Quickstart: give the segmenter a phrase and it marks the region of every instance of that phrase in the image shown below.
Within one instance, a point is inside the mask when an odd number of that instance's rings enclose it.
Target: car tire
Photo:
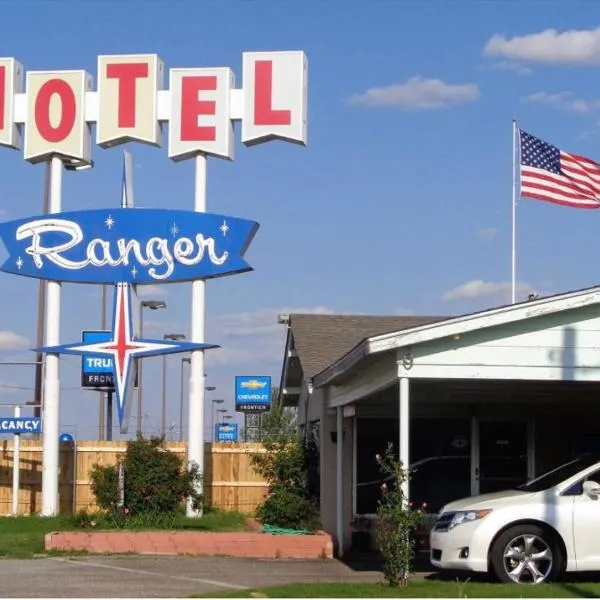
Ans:
[[[540,583],[555,580],[563,573],[565,560],[557,536],[547,529],[533,524],[515,525],[503,532],[495,541],[491,549],[490,560],[492,570],[495,576],[503,583]]]

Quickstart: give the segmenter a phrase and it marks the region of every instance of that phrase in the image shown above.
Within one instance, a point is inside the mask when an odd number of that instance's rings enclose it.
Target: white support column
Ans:
[[[410,439],[410,380],[406,377],[400,377],[399,382],[399,459],[402,463],[404,469],[409,469],[410,465],[409,443]],[[402,487],[406,499],[409,499],[409,482],[407,478]]]
[[[343,406],[338,406],[336,410],[336,504],[336,534],[338,545],[338,557],[343,557],[344,535],[344,500],[343,457],[344,453],[343,434]]]
[[[58,514],[59,439],[60,393],[59,354],[50,354],[46,355],[43,391],[43,429],[42,433],[43,447],[42,482],[42,516],[53,516]],[[45,318],[45,346],[55,346],[60,344],[61,288],[61,283],[54,281],[47,281],[47,300]],[[51,162],[50,194],[49,209],[49,214],[61,212],[62,173],[63,165],[59,157],[53,156]]]
[[[188,465],[197,464],[201,473],[204,473],[204,425],[205,381],[204,350],[196,350],[191,352],[190,364],[188,423]],[[204,280],[197,280],[192,282],[191,341],[197,343],[205,343],[205,307],[206,285]],[[194,208],[196,212],[206,212],[207,162],[207,158],[204,154],[200,154],[195,157],[195,203]],[[202,517],[202,510],[194,510],[192,503],[188,498],[186,512],[188,517]],[[197,491],[202,492],[202,488]]]
[[[12,498],[12,514],[16,516],[19,512],[20,473],[20,434],[15,434],[13,437],[13,465]],[[21,406],[14,406],[14,417],[18,419],[21,415]]]

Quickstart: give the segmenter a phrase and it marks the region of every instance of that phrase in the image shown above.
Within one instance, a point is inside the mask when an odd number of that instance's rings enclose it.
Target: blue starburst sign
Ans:
[[[0,223],[0,237],[10,255],[0,269],[5,272],[42,279],[66,282],[101,284],[124,282],[136,284],[164,283],[211,278],[253,270],[243,257],[258,228],[258,222],[220,215],[177,210],[122,208],[69,212],[28,218]]]
[[[159,340],[140,338],[133,335],[132,312],[131,301],[132,291],[130,283],[122,282],[115,286],[112,332],[108,339],[101,340],[93,339],[87,342],[81,342],[38,348],[36,352],[83,355],[90,354],[111,358],[112,368],[112,377],[114,384],[120,424],[122,425],[125,417],[125,409],[128,395],[132,385],[132,375],[134,363],[134,359],[154,355],[213,349],[220,346],[212,344]]]

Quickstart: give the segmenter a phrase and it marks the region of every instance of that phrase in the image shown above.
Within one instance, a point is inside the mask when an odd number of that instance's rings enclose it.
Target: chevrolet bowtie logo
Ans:
[[[220,429],[221,432],[225,433],[233,431],[233,427],[229,426],[221,426]]]
[[[267,386],[267,382],[255,380],[249,380],[240,383],[240,387],[248,389],[255,390],[263,388]]]

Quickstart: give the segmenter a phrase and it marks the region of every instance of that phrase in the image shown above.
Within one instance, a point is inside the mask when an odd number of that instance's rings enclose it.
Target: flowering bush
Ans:
[[[389,443],[384,455],[375,455],[385,482],[381,485],[381,498],[378,504],[377,513],[377,539],[383,562],[383,572],[385,579],[389,586],[406,586],[414,557],[414,539],[413,535],[418,526],[424,522],[426,502],[416,509],[406,498],[402,487],[409,477],[409,473],[395,456],[393,444]]]
[[[191,497],[195,506],[202,504],[202,496],[196,491],[203,478],[196,464],[188,469],[179,456],[167,448],[164,438],[154,438],[146,439],[139,435],[136,439],[128,442],[126,451],[122,460],[124,476],[124,509],[120,506],[118,489],[119,465],[94,465],[91,472],[92,490],[100,508],[114,513],[114,518],[120,520],[129,518],[133,515],[173,514],[179,511],[187,497]]]

